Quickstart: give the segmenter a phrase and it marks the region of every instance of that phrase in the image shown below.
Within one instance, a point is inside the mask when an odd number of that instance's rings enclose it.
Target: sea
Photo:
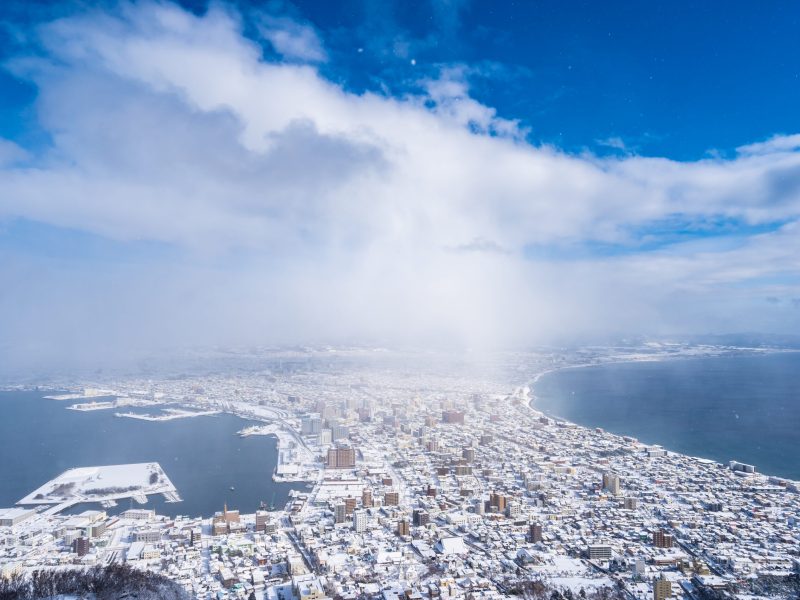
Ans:
[[[66,470],[75,467],[147,462],[158,462],[177,489],[183,502],[166,503],[161,495],[149,496],[147,504],[141,505],[132,500],[122,500],[110,514],[129,508],[154,508],[160,514],[210,517],[225,506],[247,513],[256,511],[262,502],[282,509],[293,489],[304,490],[305,484],[276,483],[270,479],[278,459],[277,439],[273,436],[253,436],[242,438],[235,433],[252,422],[231,415],[221,414],[155,422],[113,416],[116,409],[88,411],[67,410],[67,406],[82,400],[60,401],[43,398],[49,392],[7,391],[0,393],[0,506],[9,508],[29,493]],[[78,504],[70,512],[100,507]],[[151,405],[144,412],[156,412],[159,407]]]
[[[589,427],[598,427],[613,433],[635,437],[644,443],[661,445],[669,450],[726,463],[733,460],[755,465],[759,472],[800,481],[800,352],[676,359],[651,362],[613,363],[597,366],[563,369],[546,374],[533,384],[533,406],[547,414]]]

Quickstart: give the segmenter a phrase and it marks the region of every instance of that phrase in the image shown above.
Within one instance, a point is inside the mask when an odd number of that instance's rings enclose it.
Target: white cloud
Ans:
[[[287,59],[315,63],[327,61],[327,55],[315,30],[309,25],[300,23],[288,17],[282,16],[264,15],[259,21],[258,30],[265,39],[269,41],[276,52]]]
[[[750,144],[739,147],[737,150],[740,154],[746,155],[765,154],[770,154],[778,152],[792,152],[800,149],[800,134],[792,135],[778,135],[774,136],[767,141]]]
[[[0,138],[0,168],[21,163],[30,158],[30,154],[16,143],[10,140]]]
[[[415,340],[452,338],[469,343],[549,339],[564,333],[588,333],[798,326],[781,315],[753,312],[753,297],[764,303],[759,279],[800,275],[795,222],[800,215],[800,155],[794,135],[743,148],[734,160],[710,159],[685,163],[656,158],[575,156],[527,143],[519,126],[472,98],[457,68],[424,83],[424,95],[395,98],[373,93],[354,94],[327,80],[308,64],[266,62],[258,45],[242,36],[241,17],[219,5],[199,17],[167,3],[124,4],[118,13],[96,13],[59,20],[40,29],[44,52],[13,62],[13,69],[39,86],[38,118],[53,139],[53,147],[23,164],[6,164],[0,171],[0,218],[21,218],[130,243],[149,239],[181,250],[181,261],[158,266],[146,277],[136,271],[113,277],[116,292],[145,284],[164,291],[143,310],[126,302],[124,319],[112,311],[104,319],[143,336],[194,337],[201,328],[212,338],[375,337]],[[722,219],[754,227],[786,222],[784,228],[739,240],[734,247],[697,242],[645,253],[636,250],[643,236],[659,236],[651,224],[677,221],[688,227]],[[285,57],[313,62],[326,58],[313,30],[284,18],[268,20],[268,39]],[[568,261],[559,255],[598,244],[625,250],[609,257],[585,252]],[[34,292],[22,285],[6,302],[22,302]],[[174,328],[164,328],[155,314],[176,315]],[[790,284],[782,293],[800,295]]]

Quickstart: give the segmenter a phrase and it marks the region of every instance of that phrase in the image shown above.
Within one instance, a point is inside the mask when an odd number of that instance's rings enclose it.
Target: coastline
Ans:
[[[531,411],[549,418],[556,422],[566,424],[586,430],[599,429],[607,434],[622,438],[631,438],[644,445],[659,447],[670,453],[701,461],[711,462],[725,466],[727,462],[722,462],[716,458],[698,455],[674,449],[667,444],[643,440],[638,434],[629,430],[625,431],[612,431],[598,424],[581,424],[549,411],[544,410],[536,404],[540,397],[535,394],[535,386],[544,376],[569,370],[584,369],[590,367],[603,367],[644,363],[686,362],[698,360],[718,359],[744,357],[763,357],[788,354],[800,354],[800,349],[749,349],[756,351],[748,352],[742,352],[747,349],[741,348],[736,351],[712,354],[684,355],[677,356],[661,355],[644,358],[621,358],[598,362],[560,366],[535,373],[527,385],[530,389],[529,400],[526,404]],[[766,470],[756,472],[760,475],[780,479],[800,486],[800,477],[794,478],[775,474]],[[732,456],[728,461],[739,461]]]

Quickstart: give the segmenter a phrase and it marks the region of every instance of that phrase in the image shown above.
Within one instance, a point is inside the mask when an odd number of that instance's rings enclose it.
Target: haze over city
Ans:
[[[335,7],[309,2],[179,4],[146,2],[4,4],[0,129],[0,329],[19,366],[110,360],[179,345],[365,341],[371,343],[499,347],[640,335],[662,336],[739,332],[796,333],[800,322],[798,243],[800,144],[798,49],[792,38],[798,11],[781,4],[758,9],[734,2],[719,16],[710,7],[580,3],[566,9],[553,1],[512,8],[460,1],[397,3],[343,1]],[[760,28],[774,32],[755,45],[741,41]]]

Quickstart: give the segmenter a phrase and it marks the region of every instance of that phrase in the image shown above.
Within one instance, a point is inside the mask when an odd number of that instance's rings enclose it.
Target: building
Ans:
[[[494,492],[490,494],[489,504],[490,508],[495,508],[494,512],[504,512],[506,508],[507,502],[506,497],[500,494]]]
[[[322,420],[318,414],[310,414],[301,418],[301,435],[319,435],[322,427]]]
[[[190,543],[192,547],[200,547],[202,539],[202,531],[200,527],[191,529],[190,539]]]
[[[660,578],[655,581],[653,586],[654,594],[654,600],[665,600],[671,596],[672,592],[671,582],[662,575]]]
[[[356,499],[351,497],[347,497],[344,501],[346,513],[348,515],[353,514],[355,510],[357,503]]]
[[[100,522],[94,523],[88,528],[89,536],[93,538],[102,536],[105,532],[107,527],[107,521],[102,521]]]
[[[158,530],[141,530],[133,533],[133,541],[139,541],[147,543],[158,543],[161,539],[161,532]]]
[[[660,530],[653,533],[652,537],[654,546],[660,548],[671,548],[674,542],[674,538],[672,534],[667,533],[662,530]]]
[[[518,518],[521,514],[521,507],[520,503],[516,502],[508,502],[506,509],[506,516],[510,518]]]
[[[347,426],[339,424],[333,424],[331,428],[332,441],[335,442],[339,440],[344,440],[349,438],[349,429]]]
[[[373,506],[372,491],[368,488],[365,487],[362,492],[362,506],[366,508]]]
[[[334,510],[334,517],[335,523],[342,523],[346,522],[347,518],[346,506],[343,502],[335,505]]]
[[[384,506],[399,506],[399,492],[393,491],[384,493]]]
[[[541,523],[533,523],[529,525],[529,538],[530,542],[535,543],[542,542],[543,538],[543,529]]]
[[[129,509],[124,511],[120,515],[120,517],[126,519],[138,520],[142,520],[147,521],[154,520],[156,515],[155,510],[151,509]]]
[[[473,448],[468,447],[463,449],[462,454],[463,459],[467,461],[468,462],[474,462],[475,458],[475,452]]]
[[[356,532],[359,533],[366,531],[368,519],[368,515],[367,511],[363,509],[360,509],[353,512],[353,527]]]
[[[0,509],[0,527],[12,527],[23,522],[37,514],[35,510],[20,508],[8,508],[6,509]]]
[[[329,445],[333,442],[332,433],[330,429],[322,429],[319,435],[318,440],[319,445]]]
[[[80,557],[82,557],[89,553],[90,549],[90,542],[89,538],[81,536],[77,538],[73,541],[72,546],[73,551]]]
[[[638,503],[636,498],[632,497],[628,497],[624,499],[624,509],[629,510],[635,510],[637,507]]]
[[[607,561],[611,560],[612,556],[612,550],[610,546],[605,545],[595,544],[588,547],[587,553],[590,560],[599,561]]]
[[[309,575],[297,576],[292,577],[292,589],[294,593],[294,597],[304,600],[320,600],[326,597],[322,584],[318,578],[312,575],[308,574]]]
[[[442,414],[442,422],[446,424],[464,424],[464,420],[465,416],[463,412],[455,410],[445,410]]]
[[[428,512],[422,509],[414,509],[412,514],[413,524],[416,526],[426,526],[430,520],[430,516]]]
[[[341,447],[339,448],[329,448],[327,456],[327,468],[353,468],[355,465],[355,449],[351,447]]]
[[[618,475],[611,473],[604,473],[603,476],[602,485],[603,489],[609,492],[614,495],[619,495],[621,486],[620,483],[620,479]]]
[[[266,532],[268,523],[270,522],[270,517],[269,512],[260,510],[255,513],[256,521],[255,528],[257,532]]]
[[[216,536],[230,533],[232,529],[238,529],[240,522],[240,515],[238,510],[228,510],[225,503],[223,512],[216,512],[212,520],[212,535]]]
[[[397,534],[401,536],[408,536],[410,531],[410,526],[408,521],[404,519],[398,522],[397,530]]]
[[[747,464],[732,460],[728,463],[731,471],[752,474],[756,472],[755,466]]]

